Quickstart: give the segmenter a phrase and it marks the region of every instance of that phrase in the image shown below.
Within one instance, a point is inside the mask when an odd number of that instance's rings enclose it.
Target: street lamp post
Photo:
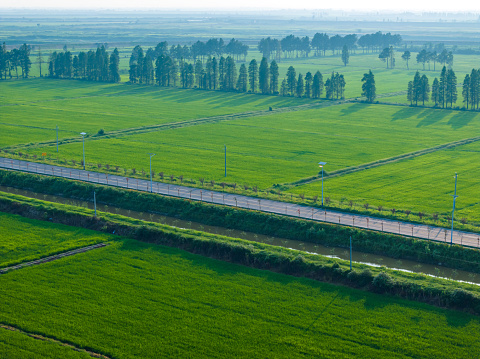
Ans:
[[[453,198],[453,204],[452,215],[451,232],[451,246],[453,243],[453,227],[454,215],[456,199],[458,196],[456,195],[457,183],[457,173],[455,173],[455,188]]]
[[[82,135],[83,151],[83,165],[85,171],[85,151],[84,142],[84,138],[86,134],[87,133],[84,132],[80,133]]]
[[[157,155],[152,153],[151,153],[147,154],[150,156],[150,177],[151,181],[150,192],[153,192],[153,184],[152,167],[151,160],[153,156]]]
[[[324,181],[323,183],[324,175],[324,165],[328,164],[325,162],[318,162],[319,166],[322,170],[322,200],[321,204],[322,202],[322,208],[324,204]]]

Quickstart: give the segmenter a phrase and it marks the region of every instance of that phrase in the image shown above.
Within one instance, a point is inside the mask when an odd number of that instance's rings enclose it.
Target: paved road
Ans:
[[[246,196],[169,184],[153,182],[153,190],[150,186],[150,181],[114,175],[68,168],[25,161],[16,160],[0,157],[0,168],[3,168],[61,177],[143,191],[150,191],[155,193],[217,204],[221,204],[289,216],[369,229],[419,238],[450,243],[451,231],[447,229],[436,227],[355,214],[323,209],[266,199],[260,199]],[[453,230],[453,243],[480,248],[480,234]]]

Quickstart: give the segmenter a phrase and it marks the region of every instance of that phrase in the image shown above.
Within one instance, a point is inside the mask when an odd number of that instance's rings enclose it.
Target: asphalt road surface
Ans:
[[[0,168],[2,168],[79,180],[125,188],[156,193],[175,197],[186,198],[210,203],[226,205],[312,220],[362,228],[424,239],[450,243],[452,232],[448,229],[400,221],[385,219],[362,215],[322,209],[267,199],[261,199],[245,196],[177,185],[154,182],[152,189],[149,180],[145,180],[63,167],[51,165],[11,159],[0,157]],[[475,233],[453,230],[453,243],[472,247],[480,248],[480,235]]]

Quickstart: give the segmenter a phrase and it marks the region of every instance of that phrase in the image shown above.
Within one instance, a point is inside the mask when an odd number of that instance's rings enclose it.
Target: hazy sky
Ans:
[[[438,11],[451,11],[455,12],[480,11],[480,2],[471,0],[458,0],[454,1],[428,0],[424,1],[412,0],[395,1],[379,0],[345,0],[335,1],[301,0],[265,0],[261,1],[255,0],[224,1],[216,0],[176,0],[172,1],[160,0],[93,0],[71,1],[47,0],[16,0],[12,2],[4,2],[0,7],[31,8],[97,8],[132,8],[132,2],[136,9],[148,8],[156,9],[234,9],[261,8],[270,8],[287,9],[291,8],[302,9],[331,9],[354,10],[366,10],[427,11],[431,12]]]

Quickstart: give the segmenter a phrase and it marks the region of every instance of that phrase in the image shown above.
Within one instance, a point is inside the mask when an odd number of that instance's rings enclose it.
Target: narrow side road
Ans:
[[[208,190],[164,183],[153,182],[153,188],[150,188],[150,181],[114,175],[31,162],[11,159],[0,157],[0,168],[66,178],[130,189],[151,192],[176,197],[255,210],[282,215],[367,229],[442,242],[449,243],[453,235],[453,243],[476,248],[480,248],[480,234],[455,230],[452,233],[449,229],[419,224],[329,210],[314,208],[308,206],[282,202]]]

